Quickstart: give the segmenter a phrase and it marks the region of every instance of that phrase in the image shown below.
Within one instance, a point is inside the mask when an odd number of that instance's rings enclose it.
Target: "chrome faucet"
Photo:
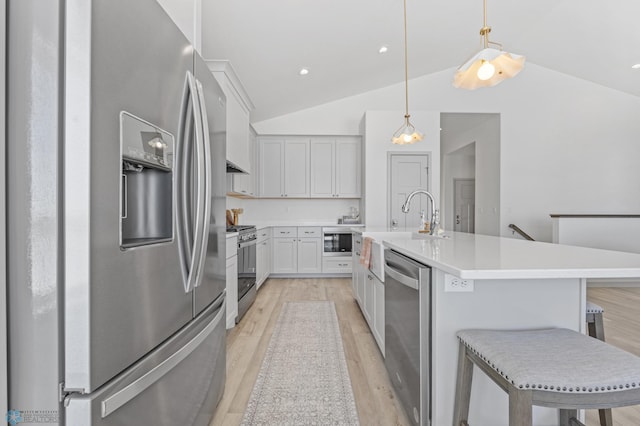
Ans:
[[[430,230],[429,229],[430,236],[434,234],[436,226],[435,220],[436,216],[435,211],[436,211],[435,206],[435,202],[434,198],[432,194],[425,190],[418,189],[410,193],[403,204],[401,208],[403,213],[408,213],[410,209],[410,204],[413,197],[418,194],[424,194],[430,199],[431,203],[431,209]]]

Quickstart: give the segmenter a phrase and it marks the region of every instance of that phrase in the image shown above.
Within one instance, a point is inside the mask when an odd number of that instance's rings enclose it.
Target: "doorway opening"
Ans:
[[[454,231],[458,232],[475,233],[475,179],[464,179],[454,178],[454,208],[452,213],[456,216],[453,218],[454,224]]]
[[[500,113],[442,113],[440,117],[441,123],[441,177],[440,182],[441,206],[441,221],[444,229],[450,231],[470,232],[488,235],[500,236]]]

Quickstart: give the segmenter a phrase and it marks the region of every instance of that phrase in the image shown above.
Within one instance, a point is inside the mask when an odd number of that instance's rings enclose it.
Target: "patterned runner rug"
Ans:
[[[287,302],[283,306],[272,336],[242,421],[242,425],[358,425],[358,418],[343,347],[334,303],[329,301],[311,302]]]

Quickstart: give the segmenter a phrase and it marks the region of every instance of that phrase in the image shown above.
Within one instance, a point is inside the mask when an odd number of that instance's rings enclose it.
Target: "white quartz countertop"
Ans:
[[[487,279],[566,278],[633,278],[640,277],[640,254],[613,251],[489,236],[463,233],[447,232],[448,239],[423,235],[400,233],[395,237],[391,234],[385,234],[383,238],[385,246],[427,265],[431,266],[464,279]]]

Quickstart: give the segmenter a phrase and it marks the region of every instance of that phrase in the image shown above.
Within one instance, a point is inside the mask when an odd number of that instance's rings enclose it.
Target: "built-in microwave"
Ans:
[[[346,227],[323,227],[323,256],[351,256],[352,250],[352,233],[350,229]]]

